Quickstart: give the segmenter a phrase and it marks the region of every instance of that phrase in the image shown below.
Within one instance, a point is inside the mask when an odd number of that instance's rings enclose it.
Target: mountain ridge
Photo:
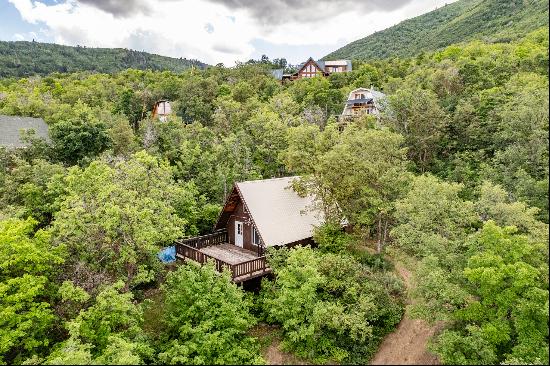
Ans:
[[[174,58],[146,52],[123,48],[97,48],[82,46],[70,46],[48,43],[21,41],[0,41],[0,77],[24,77],[34,75],[44,75],[56,72],[69,72],[88,71],[104,73],[113,73],[129,68],[140,69],[165,70],[179,72],[192,67],[204,68],[209,65],[197,60],[182,58]]]
[[[540,27],[548,25],[548,0],[513,0],[509,1],[489,0],[460,0],[427,13],[403,21],[393,26],[352,42],[323,57],[323,59],[380,59],[394,57],[411,57],[423,52],[435,51],[450,45],[478,39],[491,42],[508,42],[518,38]]]

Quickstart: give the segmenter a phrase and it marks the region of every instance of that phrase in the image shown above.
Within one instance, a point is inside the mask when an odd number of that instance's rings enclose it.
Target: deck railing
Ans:
[[[232,269],[233,279],[237,278],[262,271],[263,272],[267,271],[269,268],[267,264],[265,255],[248,261],[232,265]]]
[[[222,272],[226,267],[233,273],[232,265],[226,262],[213,257],[202,252],[197,249],[192,247],[185,244],[176,243],[176,254],[181,256],[187,259],[190,259],[201,264],[207,263],[207,260],[213,260],[217,271]]]
[[[226,267],[231,272],[233,281],[236,282],[240,282],[272,272],[268,265],[265,256],[260,257],[247,261],[236,264],[231,264],[202,252],[196,248],[176,241],[176,255],[184,258],[192,260],[200,264],[204,264],[209,260],[214,261],[217,272],[222,272]]]
[[[176,240],[176,244],[186,245],[193,248],[200,249],[208,246],[226,243],[228,242],[228,234],[226,229],[222,229],[217,231],[213,233],[191,238],[186,239],[182,239]]]

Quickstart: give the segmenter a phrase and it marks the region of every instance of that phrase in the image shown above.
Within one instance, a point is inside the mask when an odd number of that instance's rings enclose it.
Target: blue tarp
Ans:
[[[160,260],[164,263],[170,263],[175,261],[176,259],[176,251],[175,246],[171,246],[165,248],[158,253],[158,256]]]

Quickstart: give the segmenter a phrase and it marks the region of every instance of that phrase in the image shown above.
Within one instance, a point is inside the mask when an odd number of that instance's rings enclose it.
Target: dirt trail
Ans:
[[[274,340],[272,344],[264,351],[263,356],[266,361],[266,365],[305,365],[309,364],[304,361],[289,353],[281,351],[280,346],[280,340]]]
[[[434,365],[439,364],[437,357],[426,350],[428,340],[432,337],[439,327],[429,325],[424,321],[411,319],[406,313],[395,331],[387,336],[382,343],[378,351],[370,363],[372,365],[387,365],[391,364],[404,365],[412,364],[425,365]],[[407,289],[410,290],[411,286],[411,273],[401,265],[397,264],[396,269],[403,278]]]
[[[279,326],[271,326],[264,323],[260,323],[253,328],[249,334],[259,339],[262,346],[262,355],[267,365],[308,365],[309,363],[292,354],[293,353],[286,352],[281,349],[281,334]]]

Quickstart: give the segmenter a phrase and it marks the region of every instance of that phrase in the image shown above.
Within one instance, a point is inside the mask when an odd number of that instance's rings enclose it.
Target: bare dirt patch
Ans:
[[[408,365],[412,364],[425,365],[435,365],[440,364],[436,356],[430,353],[427,349],[427,341],[439,330],[439,325],[430,325],[422,320],[411,319],[406,312],[403,318],[395,331],[387,336],[382,343],[378,351],[372,360],[370,364],[375,365],[385,365],[394,364]],[[408,292],[411,287],[411,273],[403,266],[397,262],[396,267],[397,271],[403,278]]]
[[[262,356],[268,365],[308,365],[311,364],[288,352],[283,351],[281,348],[281,336],[279,327],[267,325],[268,324],[260,323],[250,331],[250,334],[258,339],[262,347]]]

